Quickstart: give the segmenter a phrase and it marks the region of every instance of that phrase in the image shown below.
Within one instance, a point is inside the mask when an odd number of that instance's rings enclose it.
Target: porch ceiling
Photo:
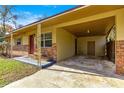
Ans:
[[[69,26],[65,27],[62,28],[70,32],[78,37],[84,36],[88,36],[101,35],[106,35],[107,34],[106,30],[105,30],[107,26],[111,24],[112,25],[116,24],[115,23],[115,17],[108,17],[110,18],[99,19],[101,20],[96,20],[92,21],[79,24]]]

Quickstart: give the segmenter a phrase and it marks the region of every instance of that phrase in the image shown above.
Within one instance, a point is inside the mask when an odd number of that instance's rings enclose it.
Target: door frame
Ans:
[[[78,54],[77,49],[77,37],[75,40],[75,55],[77,55]]]
[[[34,38],[35,34],[31,34],[33,35],[29,35],[29,54],[34,54],[34,49],[35,47],[34,42]]]

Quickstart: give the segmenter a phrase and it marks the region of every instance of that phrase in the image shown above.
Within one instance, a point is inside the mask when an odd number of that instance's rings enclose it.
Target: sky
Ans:
[[[13,14],[17,15],[18,16],[17,23],[18,25],[22,25],[23,26],[29,24],[38,20],[41,19],[54,15],[70,9],[76,7],[76,5],[19,5],[15,6],[15,9],[13,10]]]

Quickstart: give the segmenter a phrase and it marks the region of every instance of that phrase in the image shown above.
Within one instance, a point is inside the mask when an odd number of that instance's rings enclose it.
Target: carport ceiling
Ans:
[[[106,35],[107,34],[106,30],[105,30],[108,25],[114,25],[115,23],[115,17],[108,17],[110,18],[99,19],[101,20],[96,20],[88,22],[78,24],[65,27],[62,28],[70,32],[78,37],[84,36],[88,36],[101,35]]]

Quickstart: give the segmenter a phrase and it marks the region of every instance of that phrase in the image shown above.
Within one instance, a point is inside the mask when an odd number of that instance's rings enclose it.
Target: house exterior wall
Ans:
[[[57,60],[57,50],[56,37],[56,29],[55,28],[51,26],[52,27],[47,27],[41,28],[41,34],[44,33],[52,32],[52,47],[48,47],[42,48],[41,47],[42,55],[45,55],[43,53],[47,54],[47,57],[51,59],[52,58],[55,60]]]
[[[116,32],[117,30],[116,35],[116,51],[115,55],[116,67],[116,72],[117,74],[121,74],[124,75],[124,9],[119,12],[118,13],[116,17]]]
[[[29,36],[36,33],[35,32],[34,30],[30,31],[27,31],[27,32],[15,35],[13,35],[13,56],[21,56],[28,55],[29,49]],[[16,40],[19,38],[21,38],[21,45],[16,45]],[[36,40],[34,41],[35,47],[34,45],[36,51]],[[34,39],[36,38],[35,36]],[[10,41],[9,40],[9,42],[10,42]]]
[[[41,27],[41,33],[45,33],[52,32],[52,43],[56,43],[56,29],[52,26],[48,27]]]
[[[37,48],[36,43],[37,37],[36,39],[36,34],[37,30],[36,32],[37,29],[33,29],[31,30],[27,29],[26,31],[25,29],[25,32],[13,35],[13,55],[17,56],[28,55],[29,55],[28,51],[29,53],[29,36],[34,34],[35,35],[34,38],[34,49],[35,47],[34,52],[34,57],[37,51],[36,50]],[[45,51],[47,55],[48,58],[54,58],[56,61],[56,50],[57,52],[56,47],[56,29],[51,26],[52,27],[43,27],[41,31],[41,33],[45,33],[52,32],[52,47],[42,48],[41,49],[42,53]],[[21,45],[16,45],[16,40],[19,38],[21,38]],[[10,42],[10,37],[8,38],[5,39]]]
[[[124,28],[124,8],[120,9],[114,10],[113,11],[105,12],[99,14],[95,14],[91,16],[89,16],[75,20],[67,22],[61,23],[62,24],[57,24],[52,28],[50,30],[49,26],[48,28],[43,28],[47,30],[43,31],[44,32],[49,31],[53,31],[53,45],[54,43],[56,47],[55,51],[57,51],[57,60],[61,60],[74,55],[74,36],[66,31],[62,30],[61,32],[60,29],[56,31],[56,30],[54,29],[59,28],[66,26],[77,24],[81,23],[95,20],[108,17],[113,16],[115,16],[116,32],[116,51],[115,55],[116,59],[115,57],[116,63],[116,72],[119,74],[124,74],[124,30],[123,32]],[[28,41],[27,40],[29,39],[25,39],[28,37],[24,37],[26,38],[23,38],[23,44],[26,45]],[[22,36],[23,36],[23,34],[19,34]],[[27,30],[26,34],[28,32]],[[16,37],[15,35],[14,37]],[[54,30],[51,30],[52,29]]]
[[[27,40],[29,40],[29,36],[35,34],[35,30],[31,30],[33,31],[26,31],[26,32],[14,35],[13,36],[13,42],[14,40],[13,45],[16,45],[16,42],[15,41],[19,38],[21,38],[21,41],[22,45],[28,45],[29,41]],[[9,40],[9,42],[10,42],[10,41]]]
[[[105,47],[106,41],[105,36],[91,36],[89,37],[79,37],[77,40],[77,44],[78,54],[85,55],[87,55],[87,42],[90,41],[95,41],[95,56],[104,56],[105,54],[104,50],[105,52]]]
[[[57,61],[58,61],[71,57],[75,55],[75,36],[63,29],[57,29],[56,35],[57,45]]]

